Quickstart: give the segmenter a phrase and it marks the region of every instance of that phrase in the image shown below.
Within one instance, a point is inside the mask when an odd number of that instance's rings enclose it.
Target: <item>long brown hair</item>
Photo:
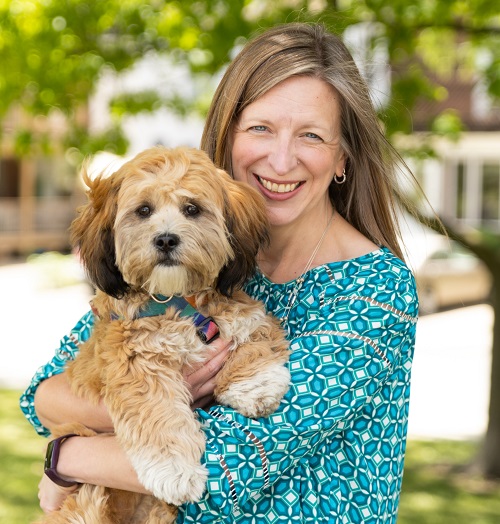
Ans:
[[[207,118],[201,142],[201,146],[219,166],[231,173],[231,153],[233,129],[243,109],[279,83],[290,77],[300,75],[317,77],[331,85],[340,94],[341,124],[341,145],[346,156],[346,181],[342,186],[332,182],[329,192],[332,203],[337,211],[362,233],[375,243],[387,247],[399,257],[404,258],[398,239],[400,235],[396,212],[398,205],[396,195],[399,194],[396,173],[399,168],[409,171],[404,162],[385,137],[371,101],[368,88],[347,48],[339,37],[329,32],[320,24],[289,23],[267,30],[249,42],[230,64],[215,93]]]

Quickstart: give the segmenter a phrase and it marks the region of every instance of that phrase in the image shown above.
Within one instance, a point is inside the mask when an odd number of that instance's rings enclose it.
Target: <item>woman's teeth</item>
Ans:
[[[281,184],[273,183],[262,178],[258,177],[259,182],[268,190],[272,192],[279,193],[285,193],[290,192],[296,189],[300,184],[300,182],[292,184]]]

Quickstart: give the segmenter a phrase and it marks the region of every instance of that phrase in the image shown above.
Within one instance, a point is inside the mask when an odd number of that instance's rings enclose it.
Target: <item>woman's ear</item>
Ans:
[[[82,173],[83,180],[88,187],[88,202],[78,210],[78,215],[73,222],[70,229],[72,245],[79,251],[79,255],[89,278],[95,286],[107,294],[116,298],[122,298],[127,292],[129,288],[116,264],[115,254],[114,233],[113,227],[116,215],[117,199],[121,181],[115,173],[108,178],[100,176],[92,180],[84,169]]]
[[[259,248],[269,242],[269,224],[264,199],[257,191],[246,184],[233,180],[225,171],[219,170],[223,175],[223,183],[225,191],[225,206],[224,215],[229,235],[229,241],[234,252],[234,256],[224,267],[220,273],[216,285],[218,290],[223,294],[229,296],[237,289],[241,287],[254,272],[256,267],[256,258]]]

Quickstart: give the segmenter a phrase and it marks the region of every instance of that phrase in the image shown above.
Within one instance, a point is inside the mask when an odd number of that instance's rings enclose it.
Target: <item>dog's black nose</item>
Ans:
[[[157,249],[165,253],[169,252],[176,248],[176,247],[180,242],[180,237],[175,234],[166,233],[160,235],[155,238],[154,243]]]

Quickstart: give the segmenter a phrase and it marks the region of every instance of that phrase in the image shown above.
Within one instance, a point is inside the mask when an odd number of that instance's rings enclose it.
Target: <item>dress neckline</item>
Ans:
[[[349,259],[342,260],[324,263],[311,268],[302,274],[291,280],[281,283],[275,282],[263,273],[259,266],[256,266],[256,271],[261,279],[265,281],[265,282],[274,286],[280,286],[287,287],[291,285],[295,285],[297,280],[305,275],[309,274],[314,271],[327,267],[331,269],[345,265],[347,263],[353,263],[358,262],[365,258],[372,258],[382,253],[390,253],[390,250],[386,247],[382,246],[374,250],[359,256]]]

